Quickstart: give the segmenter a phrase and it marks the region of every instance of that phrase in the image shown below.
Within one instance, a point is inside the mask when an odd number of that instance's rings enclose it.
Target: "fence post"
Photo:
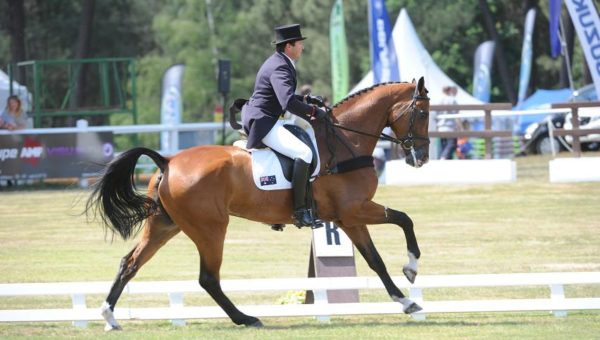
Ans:
[[[557,303],[559,303],[565,300],[564,289],[563,285],[561,284],[555,284],[551,285],[551,298],[552,302]],[[565,310],[553,310],[552,313],[553,313],[555,317],[566,317],[567,315],[567,311]]]
[[[600,129],[584,129],[588,132],[583,134],[580,130],[578,115],[579,114],[578,109],[581,108],[585,108],[600,107],[600,101],[595,101],[593,102],[575,102],[552,104],[551,108],[566,108],[571,110],[572,114],[571,118],[572,122],[572,127],[571,132],[566,132],[559,129],[555,134],[562,135],[570,135],[573,137],[572,142],[572,151],[575,157],[581,157],[581,146],[580,137],[586,135],[599,132],[596,132]]]
[[[84,310],[88,307],[86,307],[86,302],[85,295],[83,294],[73,294],[71,295],[73,307],[74,310]],[[88,321],[79,320],[77,321],[73,321],[73,326],[81,328],[86,328],[88,324]]]
[[[409,288],[409,296],[412,301],[422,306],[423,302],[423,296],[422,289],[420,288]],[[426,319],[426,314],[424,313],[418,313],[416,314],[411,314],[411,316],[414,320],[419,321],[425,321]]]
[[[572,137],[572,142],[573,150],[575,157],[581,157],[581,149],[580,136],[576,134],[575,133]],[[571,118],[572,122],[572,129],[577,130],[579,129],[578,108],[577,106],[574,106],[570,109],[572,110],[572,114]]]
[[[314,303],[315,305],[320,304],[328,304],[328,298],[327,291],[325,290],[315,290],[313,291],[314,297]],[[327,315],[318,315],[320,316],[316,316],[316,320],[322,323],[329,323],[331,318]]]
[[[170,305],[170,307],[176,309],[181,308],[184,306],[183,297],[183,293],[175,293],[172,292],[168,293]],[[186,325],[186,321],[182,319],[172,319],[171,321],[172,325],[177,326],[184,326]]]
[[[485,115],[484,120],[485,130],[489,132],[492,128],[491,109],[486,108],[484,111]],[[492,137],[486,137],[485,140],[485,159],[492,159]]]

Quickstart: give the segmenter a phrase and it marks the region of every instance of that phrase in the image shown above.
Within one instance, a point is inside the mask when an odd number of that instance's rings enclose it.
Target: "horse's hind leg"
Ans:
[[[210,259],[205,260],[206,256],[201,255],[201,265],[199,281],[200,284],[206,291],[225,312],[236,325],[241,325],[257,327],[263,327],[262,323],[258,318],[244,314],[239,310],[223,292],[220,283],[219,275],[213,269]]]
[[[200,268],[199,283],[201,286],[225,312],[235,324],[248,326],[259,327],[263,326],[260,320],[255,317],[250,316],[243,313],[235,306],[222,290],[220,283],[220,268],[222,263],[224,239],[227,222],[218,227],[214,227],[210,231],[204,230],[204,233],[196,232],[187,235],[195,242],[201,258]],[[210,225],[215,226],[216,224],[210,222]]]
[[[125,286],[136,274],[141,267],[165,244],[181,230],[164,214],[150,216],[147,220],[146,219],[141,239],[127,255],[122,258],[118,272],[106,300],[101,308],[102,315],[106,322],[105,330],[120,330],[121,328],[115,319],[113,313],[116,304]]]
[[[341,225],[342,228],[352,241],[371,269],[375,271],[382,281],[388,293],[393,300],[402,304],[403,306],[403,311],[407,314],[409,314],[420,311],[422,308],[411,300],[405,297],[399,288],[395,284],[391,278],[384,263],[375,246],[365,225],[363,225],[348,227]]]

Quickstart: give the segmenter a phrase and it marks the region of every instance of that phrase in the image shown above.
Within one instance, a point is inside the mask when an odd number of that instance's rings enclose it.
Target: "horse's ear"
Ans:
[[[416,84],[416,81],[414,77],[412,80],[413,85],[415,82]]]
[[[418,82],[416,89],[416,92],[417,90],[419,94],[422,93],[424,86],[424,77],[421,77]]]

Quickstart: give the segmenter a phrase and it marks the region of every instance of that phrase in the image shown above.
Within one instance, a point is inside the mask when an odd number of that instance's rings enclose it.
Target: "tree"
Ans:
[[[11,52],[11,62],[15,63],[26,60],[25,39],[25,13],[23,0],[7,0],[8,5],[9,28]],[[19,81],[24,81],[26,76],[24,69],[21,69],[17,75]]]
[[[252,91],[256,73],[261,64],[273,51],[273,28],[280,24],[300,23],[307,38],[305,54],[297,65],[300,84],[311,83],[315,94],[331,96],[328,32],[332,0],[232,0],[226,1],[204,0],[106,0],[102,1],[84,0],[45,1],[29,0],[0,0],[0,65],[4,66],[14,60],[71,59],[81,57],[135,57],[138,61],[138,110],[140,123],[158,123],[160,115],[160,78],[167,67],[175,63],[185,63],[183,120],[187,122],[212,121],[213,108],[221,101],[217,89],[217,58],[227,58],[232,61],[231,98],[248,97]],[[457,0],[453,1],[417,0],[387,0],[386,4],[393,24],[402,7],[406,8],[424,45],[440,68],[467,91],[472,87],[473,59],[476,47],[495,33],[495,38],[503,48],[504,67],[497,67],[499,77],[492,77],[492,101],[507,101],[518,86],[524,9],[537,5],[540,9],[536,20],[531,88],[539,87],[550,88],[560,85],[561,61],[549,58],[547,0],[527,0],[523,2],[488,0]],[[367,2],[363,0],[347,0],[343,3],[350,56],[350,81],[354,84],[361,80],[370,68]],[[586,68],[580,47],[575,42],[572,63],[576,87],[584,85]],[[66,77],[58,75],[50,80],[54,87],[64,86]],[[131,123],[126,117],[112,116],[110,124]],[[158,145],[158,138],[154,136],[141,141],[148,146]],[[92,99],[98,92],[92,87],[82,93]],[[13,46],[23,54],[15,59]],[[405,51],[402,57],[411,58],[411,51]]]
[[[498,35],[495,25],[495,21],[488,5],[487,0],[479,0],[479,2],[486,28],[490,37],[495,43],[495,57],[496,63],[508,101],[512,103],[516,103],[516,98],[513,85],[511,79],[508,69],[503,44]]]
[[[93,24],[95,5],[95,0],[84,0],[80,18],[79,31],[75,53],[75,59],[81,60],[87,58],[90,54],[90,47]],[[71,106],[76,108],[82,103],[83,103],[86,80],[86,76],[88,71],[88,64],[80,64],[78,79],[75,85],[75,89]],[[95,126],[99,124],[91,124]]]

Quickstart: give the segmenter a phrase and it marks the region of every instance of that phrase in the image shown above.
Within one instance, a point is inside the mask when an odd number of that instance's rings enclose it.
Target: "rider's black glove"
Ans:
[[[324,107],[325,105],[323,98],[320,96],[318,96],[306,95],[306,101],[309,105],[310,104],[316,105],[320,107]]]
[[[328,117],[328,116],[327,112],[319,108],[315,107],[314,109],[313,116],[318,120],[322,120]]]

